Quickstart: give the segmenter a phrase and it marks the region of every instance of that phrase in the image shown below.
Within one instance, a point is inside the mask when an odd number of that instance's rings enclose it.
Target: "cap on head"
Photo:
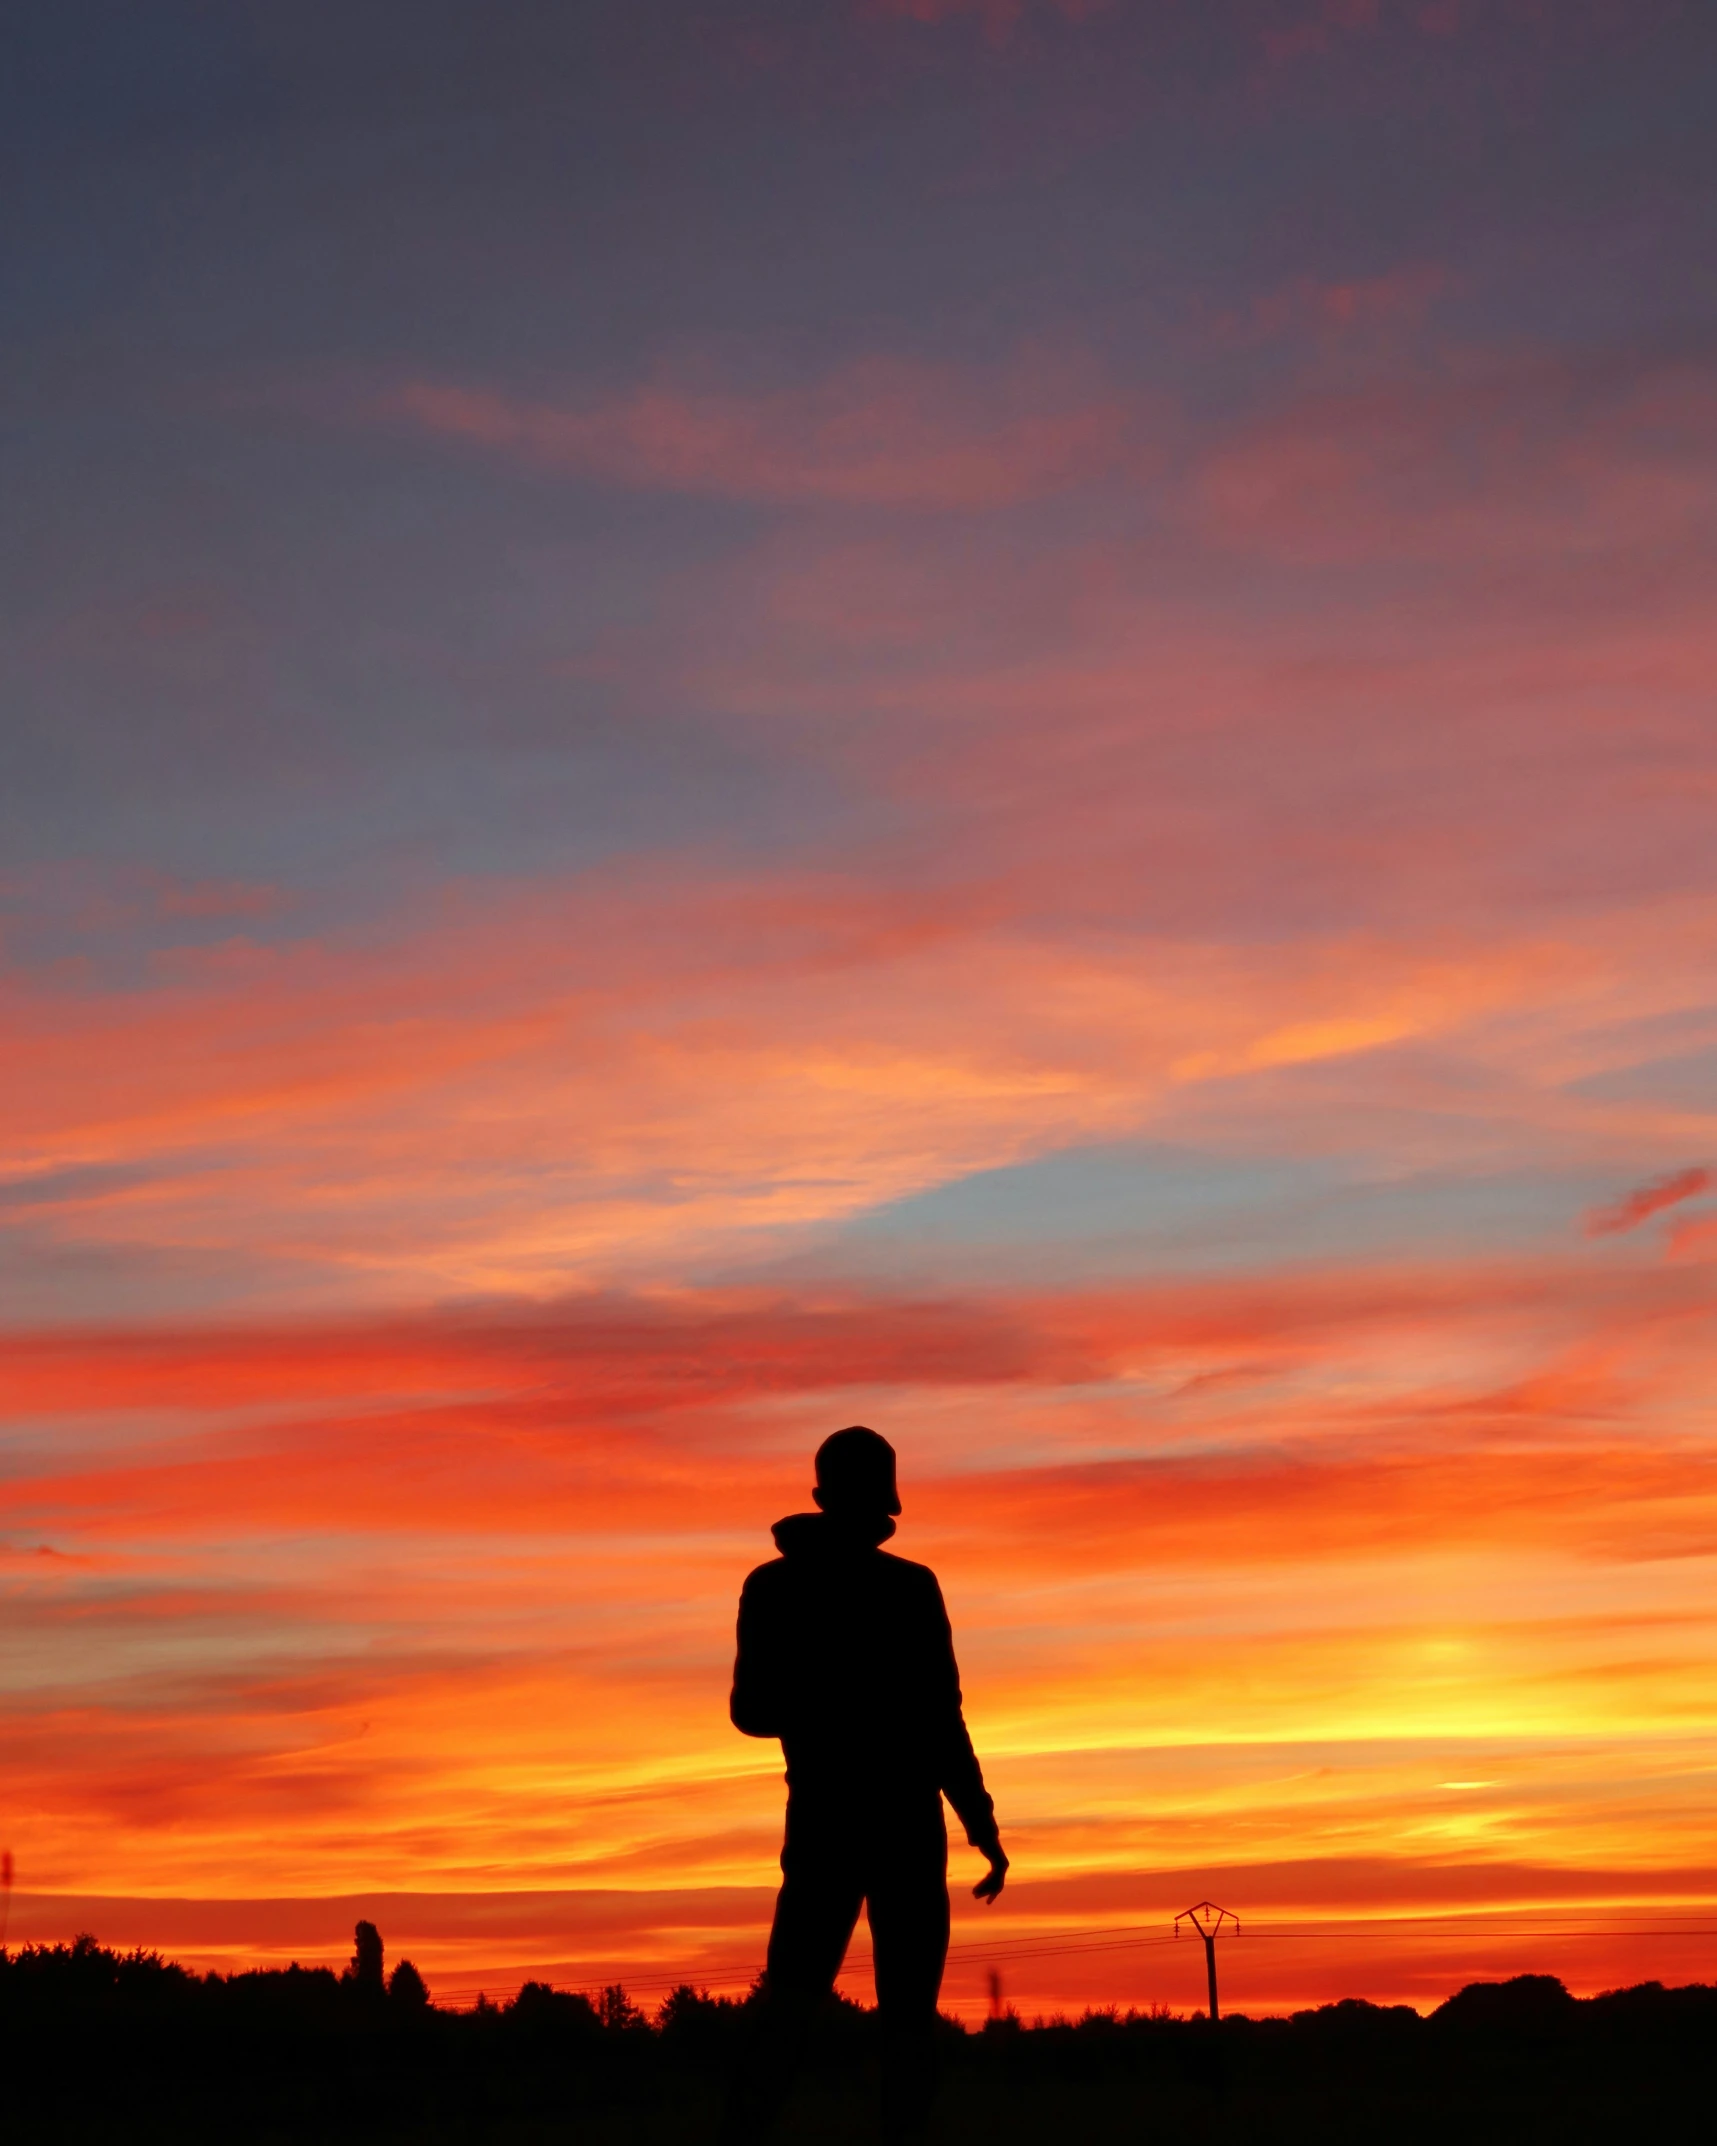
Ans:
[[[896,1454],[888,1441],[867,1427],[853,1426],[835,1432],[820,1445],[815,1456],[815,1500],[820,1509],[893,1515],[902,1512],[896,1481]]]

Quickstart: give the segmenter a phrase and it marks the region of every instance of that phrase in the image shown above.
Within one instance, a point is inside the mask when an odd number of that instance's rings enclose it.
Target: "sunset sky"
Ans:
[[[1430,2004],[1471,1976],[1544,1967],[1580,1989],[1717,1972],[1717,12],[1692,0],[238,0],[61,1],[14,24],[0,95],[5,462],[0,528],[0,1842],[17,1857],[11,1940],[94,1931],[208,1964],[343,1957],[363,1912],[448,1995],[551,1978],[743,1988],[759,1963],[780,1834],[780,1756],[727,1724],[734,1599],[831,1428],[868,1421],[900,1450],[903,1551],[938,1568],[1014,1873],[988,1913],[961,1845],[949,2004],[970,2010],[992,1965],[1022,2008],[1202,2001],[1202,1964],[1168,1924],[1207,1892],[1241,1915],[1225,1987],[1253,2010],[1355,1994]]]

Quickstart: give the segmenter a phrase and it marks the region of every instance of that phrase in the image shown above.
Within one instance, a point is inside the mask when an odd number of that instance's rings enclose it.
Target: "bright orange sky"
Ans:
[[[113,183],[33,211],[21,356],[26,427],[0,877],[0,1835],[18,1859],[13,1940],[85,1928],[203,1961],[342,1957],[364,1911],[448,1993],[520,1977],[744,1986],[758,1964],[780,1831],[779,1756],[726,1723],[733,1603],[828,1429],[869,1421],[900,1450],[904,1551],[938,1569],[1014,1871],[996,1910],[960,1909],[949,1999],[978,2006],[991,1965],[1024,2006],[1200,2001],[1202,1964],[1168,1920],[1207,1891],[1242,1915],[1225,1970],[1235,2005],[1441,1995],[1474,1974],[1548,1967],[1577,1987],[1710,1976],[1717,1939],[1717,1006],[1715,344],[1685,267],[1710,253],[1712,150],[1686,102],[1710,36],[1673,8],[1235,7],[869,5],[826,16],[688,5],[672,59],[599,6],[577,30],[504,6],[480,63],[427,39],[392,133],[379,117],[400,11],[309,9],[221,34],[168,9],[121,87],[44,32],[34,155]]]

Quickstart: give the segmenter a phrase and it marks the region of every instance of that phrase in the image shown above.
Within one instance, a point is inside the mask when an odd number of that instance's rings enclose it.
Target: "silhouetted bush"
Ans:
[[[1441,2005],[1432,2016],[1439,2029],[1502,2031],[1515,2035],[1558,2036],[1569,2032],[1578,2018],[1578,2003],[1557,1978],[1545,1975],[1522,1975],[1504,1982],[1471,1984]]]

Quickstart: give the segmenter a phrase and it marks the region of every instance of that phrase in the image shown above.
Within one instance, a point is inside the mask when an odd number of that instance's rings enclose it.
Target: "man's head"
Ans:
[[[834,1516],[866,1519],[897,1515],[902,1511],[896,1481],[896,1455],[890,1443],[868,1427],[854,1426],[835,1432],[820,1445],[815,1457],[816,1484],[813,1495],[818,1507]]]

